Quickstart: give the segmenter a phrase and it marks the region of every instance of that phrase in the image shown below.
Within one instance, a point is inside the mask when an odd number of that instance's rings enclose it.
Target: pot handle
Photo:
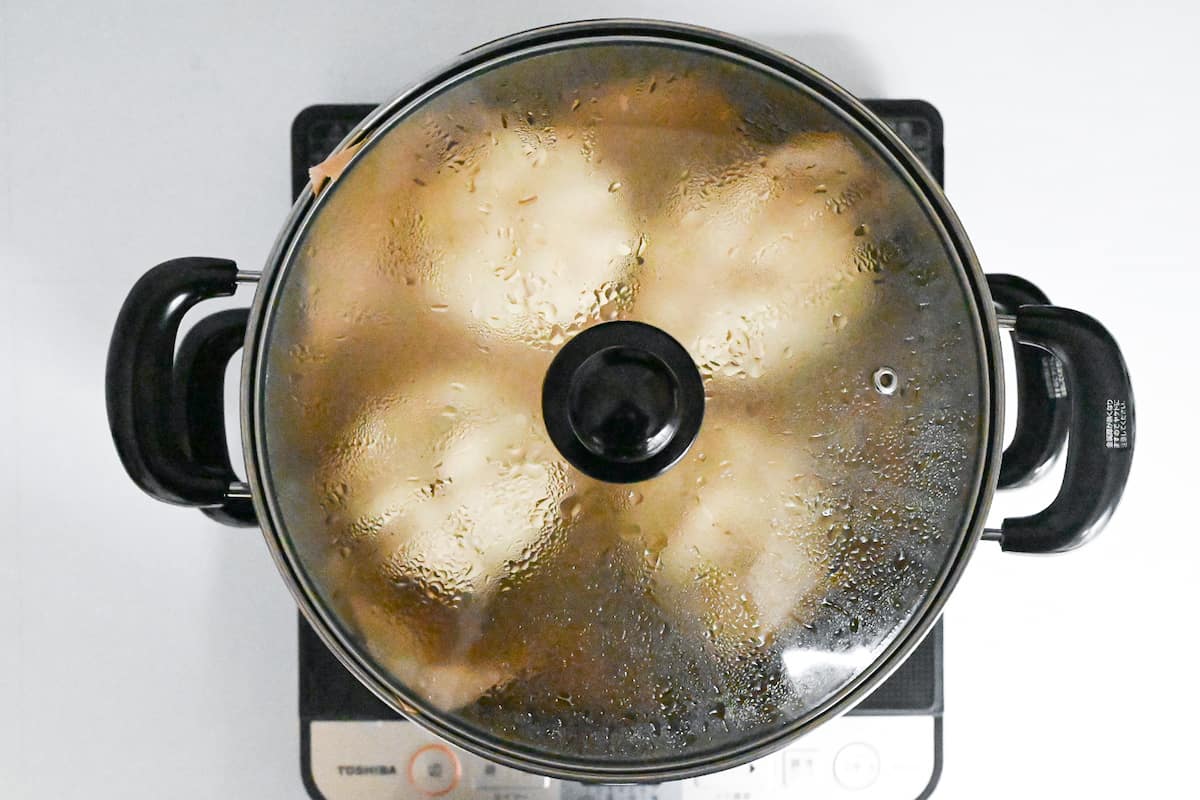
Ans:
[[[236,478],[226,440],[224,405],[225,372],[229,362],[243,346],[249,314],[249,308],[233,308],[214,313],[196,323],[184,337],[175,356],[173,371],[175,428],[184,455],[198,463],[210,466]],[[211,518],[226,525],[246,527],[257,525],[257,518],[250,497],[227,498],[220,506],[201,507],[201,511]]]
[[[1062,366],[1056,357],[1035,346],[1018,344],[1014,331],[1014,351],[1017,388],[1017,415],[1014,437],[1003,453],[998,484],[999,489],[1015,488],[1033,481],[1062,449],[1067,437],[1070,409]],[[1002,313],[1014,314],[1021,305],[1050,305],[1049,299],[1037,286],[1020,277],[1004,274],[988,274],[987,280],[993,301]]]
[[[191,423],[212,425],[212,419],[222,419],[221,447],[224,451],[223,411],[213,416],[211,410],[219,407],[209,394],[192,394],[193,379],[175,376],[175,343],[183,314],[203,299],[232,295],[242,275],[231,260],[193,257],[167,261],[151,269],[132,288],[117,317],[108,354],[105,380],[106,402],[110,428],[119,457],[132,480],[151,496],[168,503],[212,509],[223,522],[222,513],[237,518],[245,511],[240,501],[249,495],[232,470],[227,452],[222,459],[213,459],[211,446],[218,441],[190,432]],[[207,358],[219,352],[219,348],[201,347],[197,338],[190,365],[182,365],[198,380],[213,369]],[[195,413],[180,412],[179,404],[196,397]],[[180,386],[188,386],[187,399],[177,394],[177,379]],[[187,427],[181,429],[179,420],[187,418]]]
[[[1031,516],[1005,519],[1000,529],[985,531],[984,538],[999,541],[1004,551],[1032,553],[1056,553],[1076,548],[1094,537],[1109,519],[1124,490],[1132,460],[1135,431],[1134,403],[1129,376],[1120,348],[1105,328],[1092,317],[1069,309],[1044,305],[1023,305],[1001,324],[1009,323],[1019,344],[1039,348],[1055,356],[1062,364],[1071,398],[1069,432],[1064,479],[1057,497],[1045,510]]]

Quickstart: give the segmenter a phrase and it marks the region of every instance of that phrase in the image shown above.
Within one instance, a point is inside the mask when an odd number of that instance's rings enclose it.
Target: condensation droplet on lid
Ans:
[[[628,523],[619,526],[618,530],[618,534],[621,539],[628,541],[639,538],[641,533],[641,528],[638,524]]]
[[[567,520],[574,520],[581,516],[584,510],[583,505],[579,497],[575,495],[571,495],[564,499],[560,504],[560,512],[563,518]]]
[[[620,181],[614,181],[608,185],[608,192],[613,193],[619,191],[622,185]]]

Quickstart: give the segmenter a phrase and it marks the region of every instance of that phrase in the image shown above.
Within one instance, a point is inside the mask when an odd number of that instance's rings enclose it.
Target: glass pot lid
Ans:
[[[982,328],[968,276],[941,224],[897,160],[818,92],[761,64],[710,48],[656,39],[593,37],[506,54],[407,103],[378,125],[339,176],[322,186],[276,275],[261,332],[259,469],[277,533],[294,572],[351,657],[393,703],[472,744],[557,769],[567,765],[632,774],[744,752],[802,727],[874,670],[935,598],[973,517],[986,451],[988,378]]]

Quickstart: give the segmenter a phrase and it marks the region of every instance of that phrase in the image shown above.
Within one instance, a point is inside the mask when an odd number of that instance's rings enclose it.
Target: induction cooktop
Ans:
[[[942,626],[940,622],[900,668],[854,709],[781,750],[748,765],[700,778],[656,785],[616,786],[580,784],[530,775],[486,761],[443,742],[403,718],[380,701],[339,663],[301,616],[299,623],[299,710],[302,776],[310,797],[320,800],[418,800],[435,796],[447,800],[781,800],[799,797],[868,800],[910,800],[931,795],[941,772],[942,711]],[[337,104],[306,107],[296,118],[291,133],[293,198],[306,188],[310,166],[320,163],[375,106],[370,104]],[[942,122],[934,106],[915,100],[866,100],[923,162],[940,183],[943,179]]]

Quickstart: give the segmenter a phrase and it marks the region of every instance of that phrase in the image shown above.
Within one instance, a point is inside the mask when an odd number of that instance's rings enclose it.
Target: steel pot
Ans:
[[[874,114],[826,78],[786,57],[724,34],[665,22],[599,21],[540,28],[480,47],[376,110],[345,139],[295,206],[262,274],[213,258],[183,258],[158,265],[134,286],[116,322],[105,379],[110,427],[127,472],[147,493],[230,524],[259,525],[303,614],[347,668],[391,707],[460,747],[515,768],[579,781],[663,781],[724,769],[761,756],[851,707],[896,668],[932,626],[980,537],[1017,552],[1056,553],[1085,543],[1110,518],[1129,475],[1135,416],[1127,371],[1115,341],[1092,317],[1053,305],[1027,280],[983,273],[946,198],[914,157]],[[984,529],[993,491],[1028,482],[1065,448],[1067,469],[1059,496],[1042,512]],[[237,479],[226,451],[221,402],[224,365],[242,348],[241,427],[248,482]],[[202,299],[233,294],[239,283],[256,284],[254,306],[206,317],[175,347],[182,315]],[[1017,361],[1017,435],[1003,454],[1002,329],[1012,333]]]

